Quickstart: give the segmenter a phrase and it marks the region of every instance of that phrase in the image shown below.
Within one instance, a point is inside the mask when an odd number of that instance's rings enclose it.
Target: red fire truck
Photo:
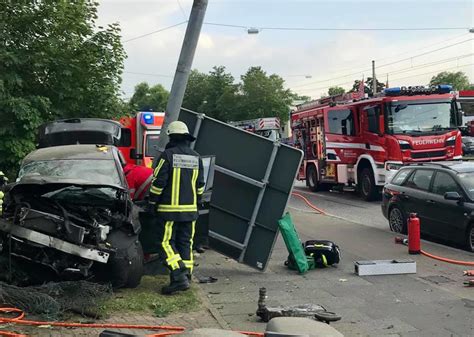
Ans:
[[[365,200],[373,200],[387,180],[396,170],[404,164],[414,162],[450,160],[462,158],[461,134],[457,127],[462,124],[462,115],[450,86],[441,85],[436,87],[406,87],[386,89],[384,93],[377,97],[355,101],[338,102],[335,98],[323,99],[301,105],[292,113],[291,120],[294,144],[304,151],[304,159],[298,175],[299,180],[306,180],[306,185],[314,191],[330,186],[357,188]]]
[[[271,140],[279,140],[281,137],[280,130],[281,132],[280,121],[278,117],[264,117],[250,120],[237,121],[229,122],[228,124],[250,132],[258,134]]]
[[[122,126],[119,147],[127,163],[131,163],[151,167],[158,142],[159,137],[164,120],[165,112],[137,112],[134,116],[121,118],[120,122]]]
[[[466,90],[462,91],[459,91],[458,100],[461,106],[463,113],[463,121],[462,130],[466,136],[474,136],[474,90]]]

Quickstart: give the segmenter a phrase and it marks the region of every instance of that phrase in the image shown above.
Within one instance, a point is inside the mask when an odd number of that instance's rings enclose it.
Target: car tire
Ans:
[[[129,288],[134,288],[138,287],[141,281],[144,271],[144,258],[143,251],[141,243],[137,240],[135,244],[131,248],[129,251],[129,259],[130,263],[128,277],[126,286]]]
[[[403,234],[407,234],[407,219],[405,215],[401,209],[397,206],[392,206],[394,207],[391,207],[388,214],[389,226],[391,231],[397,233]]]
[[[129,235],[123,231],[117,230],[109,235],[108,240],[107,240],[116,251],[109,260],[106,267],[108,278],[114,288],[121,288],[125,287],[129,288],[133,288],[139,285],[143,272],[143,251],[137,235]]]
[[[309,165],[307,169],[306,176],[307,180],[307,184],[311,191],[315,192],[319,190],[318,176],[317,171],[314,165]]]
[[[474,227],[472,223],[468,226],[468,228],[466,232],[466,249],[471,252],[474,252]]]
[[[376,199],[378,194],[378,189],[375,183],[375,180],[374,175],[371,169],[369,168],[365,168],[361,171],[360,178],[359,183],[358,181],[359,187],[359,191],[362,197],[365,201],[372,201]]]

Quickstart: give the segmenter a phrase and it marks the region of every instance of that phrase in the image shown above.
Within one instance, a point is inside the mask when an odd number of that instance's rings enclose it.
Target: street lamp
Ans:
[[[253,27],[251,27],[247,29],[247,31],[249,35],[254,34],[259,34],[260,31],[259,28]]]

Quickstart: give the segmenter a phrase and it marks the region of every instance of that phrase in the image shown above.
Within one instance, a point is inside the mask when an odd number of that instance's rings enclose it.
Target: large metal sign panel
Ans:
[[[290,196],[295,178],[302,159],[302,152],[294,148],[239,129],[224,123],[182,108],[179,119],[187,124],[191,132],[197,139],[194,144],[194,149],[202,155],[216,155],[216,163],[213,190],[209,215],[209,237],[211,246],[218,251],[256,269],[265,270],[273,249],[278,232],[278,221],[283,215]]]

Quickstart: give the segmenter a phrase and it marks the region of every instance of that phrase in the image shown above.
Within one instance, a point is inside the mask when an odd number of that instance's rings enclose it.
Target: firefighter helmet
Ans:
[[[190,134],[187,125],[183,122],[179,121],[175,121],[171,123],[170,123],[167,130],[167,134],[170,135],[183,135],[188,137],[189,139],[194,140],[195,138]]]

